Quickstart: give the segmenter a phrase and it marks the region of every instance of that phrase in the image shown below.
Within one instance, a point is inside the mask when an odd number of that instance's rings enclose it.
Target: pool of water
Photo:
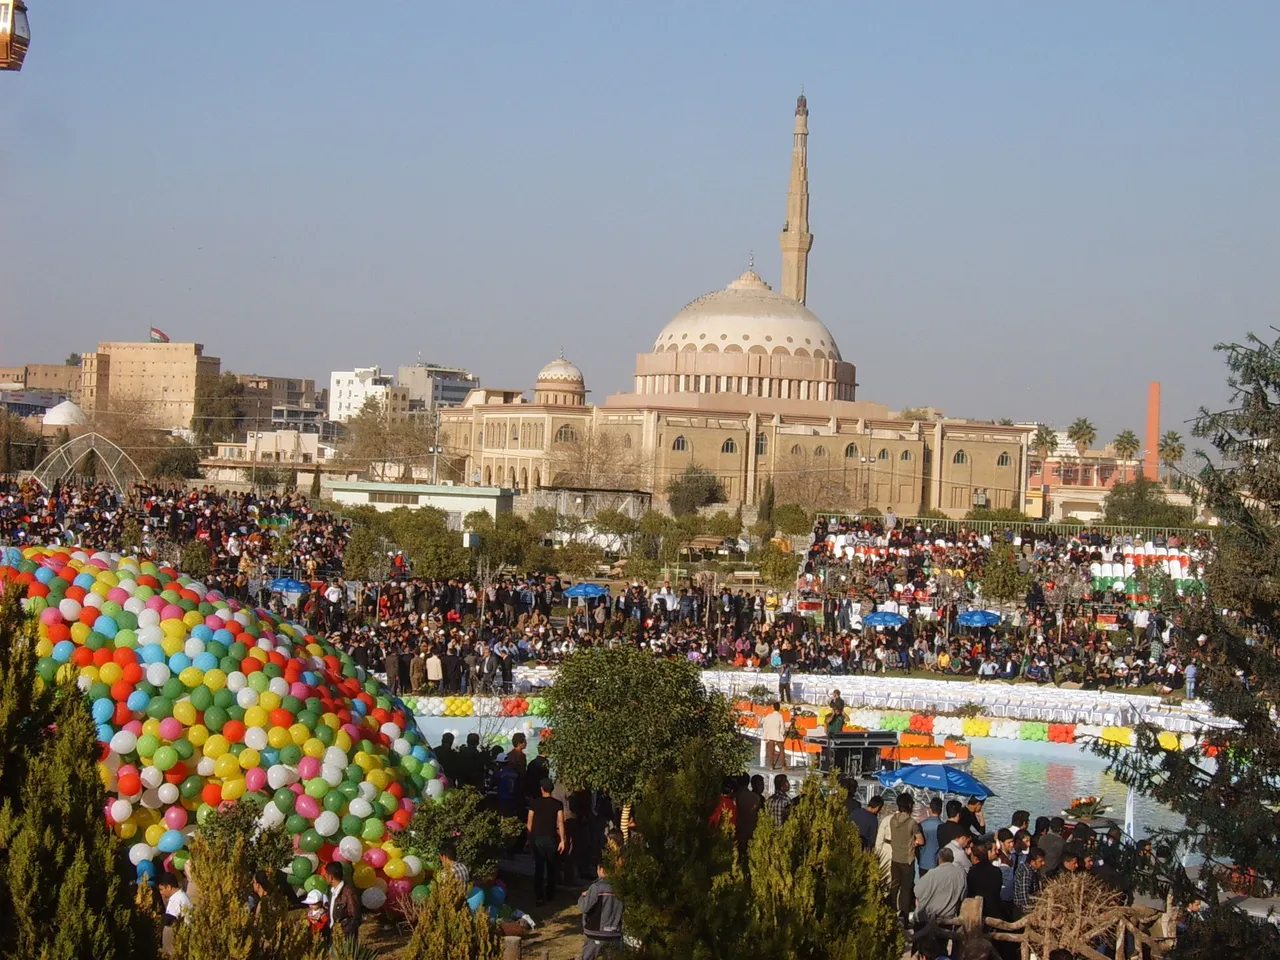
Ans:
[[[1075,796],[1099,796],[1111,808],[1107,815],[1123,824],[1127,789],[1107,774],[1104,761],[1077,745],[991,739],[970,740],[975,757],[968,771],[997,793],[985,805],[987,824],[992,827],[1007,825],[1014,809],[1026,809],[1033,816],[1057,816]],[[1175,828],[1181,824],[1181,818],[1168,809],[1139,794],[1135,799],[1135,833],[1139,838],[1147,836],[1153,827]]]

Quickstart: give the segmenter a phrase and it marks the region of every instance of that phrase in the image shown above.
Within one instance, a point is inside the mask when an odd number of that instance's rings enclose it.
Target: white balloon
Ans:
[[[341,784],[344,778],[344,769],[328,764],[323,764],[321,770],[321,778],[331,787],[336,787]]]
[[[171,672],[167,664],[163,663],[152,663],[147,666],[146,671],[146,680],[151,684],[158,687],[163,685],[170,678]]]
[[[334,835],[340,827],[340,820],[337,814],[331,811],[325,810],[316,819],[314,823],[314,828],[319,835],[326,837]]]
[[[77,687],[82,693],[87,692],[93,683],[93,680],[87,675],[82,674],[77,677]],[[25,604],[27,601],[23,600]]]
[[[237,704],[242,708],[246,710],[258,703],[258,692],[247,685],[239,690],[236,695]]]
[[[441,780],[437,779],[427,782],[425,787],[427,795],[433,798],[443,796],[444,792],[444,785]]]
[[[174,784],[166,782],[157,788],[157,793],[161,802],[167,805],[171,805],[177,802],[179,798],[179,788]]]
[[[277,790],[288,785],[297,779],[297,774],[293,770],[282,764],[275,764],[270,767],[267,772],[267,780],[269,785],[273,790]]]
[[[378,910],[386,903],[386,892],[376,886],[371,886],[363,891],[361,898],[361,903],[366,909],[373,910]]]
[[[281,697],[288,695],[290,688],[288,681],[281,677],[275,677],[270,680],[269,685],[269,690]]]
[[[140,629],[158,626],[160,622],[160,616],[159,611],[146,607],[144,603],[144,609],[137,614],[138,625]]]
[[[134,614],[136,618],[146,609],[144,601],[140,598],[130,596],[122,606],[124,610]],[[120,586],[131,593],[136,589],[136,584],[131,581],[122,581]],[[131,584],[133,589],[129,588]]]
[[[362,856],[363,852],[363,846],[360,839],[356,837],[348,836],[342,839],[338,845],[338,851],[343,858],[350,862],[358,862]]]
[[[247,677],[240,671],[236,670],[227,674],[226,685],[227,689],[237,693],[246,687],[247,683]]]
[[[85,607],[100,608],[105,599],[100,595],[95,593],[87,593],[81,604]]]
[[[407,875],[410,877],[416,877],[422,873],[423,869],[422,861],[419,857],[412,855],[407,855],[402,858],[406,868]]]
[[[164,773],[154,766],[141,768],[140,777],[145,787],[150,788],[157,788],[164,780]]]
[[[110,748],[115,754],[120,755],[131,753],[136,748],[137,742],[137,736],[129,730],[120,730],[111,737],[110,744]]]
[[[140,803],[144,808],[151,809],[159,809],[162,805],[158,794],[158,790],[154,788],[148,788],[143,791],[141,796]]]
[[[193,659],[205,651],[205,645],[204,641],[196,637],[189,637],[184,644],[184,652],[188,657]]]
[[[268,745],[268,739],[266,731],[260,727],[251,727],[246,730],[244,740],[246,746],[259,751],[264,750]]]
[[[393,741],[392,746],[393,751],[401,756],[405,756],[412,752],[412,746],[406,738],[402,737],[398,737]]]
[[[326,750],[321,761],[323,765],[330,765],[345,770],[349,762],[346,753],[336,746],[330,746]]]
[[[71,598],[63,598],[58,605],[58,609],[64,620],[69,622],[77,620],[79,618],[82,608],[79,602]]]
[[[199,776],[208,777],[213,775],[216,762],[214,758],[206,757],[202,756],[197,763],[197,769],[196,771]]]
[[[129,800],[121,798],[112,802],[109,809],[110,816],[115,823],[122,823],[127,821],[133,812],[133,807]]]
[[[284,823],[286,816],[274,803],[269,803],[265,805],[259,819],[259,824],[265,829],[271,829]]]
[[[399,725],[389,721],[381,725],[380,731],[389,738],[393,739],[400,736],[402,732]]]
[[[362,781],[358,786],[359,796],[368,801],[372,801],[379,793],[377,787],[368,781]]]
[[[362,819],[366,819],[372,815],[372,806],[369,801],[361,797],[356,797],[349,802],[349,811],[351,815],[358,817]]]
[[[135,866],[144,860],[152,860],[156,852],[151,846],[144,842],[140,842],[133,845],[129,848],[128,854],[131,864]]]

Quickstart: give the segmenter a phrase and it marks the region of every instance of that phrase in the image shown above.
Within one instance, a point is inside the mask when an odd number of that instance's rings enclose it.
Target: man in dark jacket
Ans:
[[[992,851],[990,844],[982,840],[976,840],[970,845],[969,852],[972,864],[967,876],[967,897],[982,897],[982,916],[1005,920],[1004,905],[1001,895],[1003,884],[1003,873],[991,859]]]
[[[324,875],[331,888],[328,933],[330,940],[339,940],[354,945],[358,934],[361,917],[361,906],[359,897],[354,884],[345,882],[342,865],[335,861],[325,865]]]
[[[584,946],[581,955],[582,960],[593,960],[611,951],[622,940],[623,903],[616,895],[602,864],[597,870],[598,876],[595,882],[579,896],[578,905],[583,915]]]

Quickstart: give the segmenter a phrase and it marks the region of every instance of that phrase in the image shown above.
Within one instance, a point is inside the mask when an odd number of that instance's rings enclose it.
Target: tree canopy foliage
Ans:
[[[216,375],[202,373],[197,376],[196,385],[195,411],[192,420],[191,427],[202,444],[234,439],[240,430],[245,411],[244,396],[244,385],[231,373]]]
[[[776,507],[773,513],[773,520],[777,528],[781,533],[792,536],[801,536],[809,533],[813,530],[814,520],[813,516],[798,504],[792,503],[785,503]]]
[[[1190,526],[1193,520],[1192,509],[1171,504],[1161,485],[1139,474],[1132,481],[1116,483],[1111,489],[1104,504],[1104,521],[1108,524],[1131,526],[1183,527]]]
[[[562,663],[548,695],[547,726],[553,731],[546,744],[553,767],[566,783],[578,788],[604,790],[619,804],[634,802],[649,777],[679,765],[689,744],[701,744],[707,749],[706,763],[720,775],[740,772],[750,750],[738,731],[726,698],[703,687],[699,669],[688,661],[657,659],[650,652],[630,647],[615,649],[581,649]]]
[[[718,478],[708,470],[695,464],[691,464],[679,475],[671,479],[666,492],[671,511],[677,517],[693,514],[703,507],[726,502],[725,492]]]

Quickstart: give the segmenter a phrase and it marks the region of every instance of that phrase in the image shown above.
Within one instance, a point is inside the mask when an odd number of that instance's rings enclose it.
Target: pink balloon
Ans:
[[[176,804],[167,808],[164,814],[164,818],[165,822],[169,828],[179,830],[187,824],[188,816],[186,809]]]
[[[305,683],[301,681],[294,681],[290,687],[290,694],[298,699],[305,700],[310,696],[310,687]]]
[[[342,726],[342,730],[344,731],[357,742],[364,736],[359,727],[352,723],[347,723]]]
[[[137,767],[131,764],[121,764],[116,771],[117,778],[129,775],[138,775],[138,771]]]
[[[56,605],[46,607],[41,611],[40,616],[41,622],[47,625],[55,625],[62,622],[63,618]]]
[[[246,789],[251,792],[255,792],[261,790],[266,783],[267,777],[266,771],[260,767],[253,767],[245,773]]]
[[[389,899],[394,900],[402,899],[409,895],[413,885],[411,881],[402,878],[390,880],[388,884],[387,894]]]
[[[317,801],[309,795],[303,794],[297,798],[295,809],[297,813],[309,819],[314,819],[319,815],[320,807]]]
[[[134,719],[125,724],[122,729],[127,730],[137,736],[141,736],[143,732],[141,720]]]
[[[173,717],[169,717],[162,720],[159,725],[159,732],[161,737],[172,742],[182,737],[184,730],[180,721]]]
[[[129,598],[128,592],[118,586],[110,589],[107,595],[107,599],[117,603],[124,604]]]
[[[180,607],[175,604],[166,604],[161,611],[161,620],[178,619],[182,619],[185,615],[185,611]]]
[[[364,852],[364,861],[377,869],[381,869],[388,860],[388,855],[386,851],[379,847],[371,847]]]
[[[299,776],[304,780],[312,779],[319,775],[321,768],[320,761],[314,757],[310,756],[304,756],[299,760],[298,767]]]
[[[415,808],[415,803],[410,797],[405,797],[400,800],[400,808],[412,812]]]
[[[219,616],[215,614],[208,614],[205,619],[205,625],[213,630],[222,629],[225,625],[225,621]]]
[[[297,795],[301,795],[304,791],[304,785],[300,782],[294,782],[287,787]]]
[[[398,822],[394,820],[388,820],[385,824],[388,833],[394,833],[398,832],[402,829],[402,825]]]
[[[158,611],[162,611],[167,605],[167,601],[157,594],[147,599],[146,604],[146,608]]]

